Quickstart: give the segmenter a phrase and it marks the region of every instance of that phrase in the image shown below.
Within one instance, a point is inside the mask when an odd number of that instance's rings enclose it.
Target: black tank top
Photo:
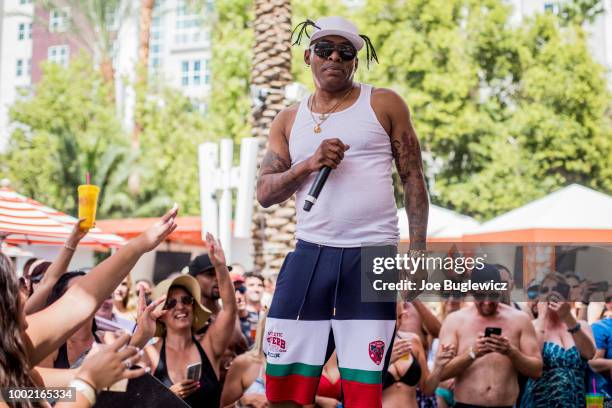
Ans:
[[[68,369],[72,368],[72,367],[69,361],[68,356],[67,343],[63,343],[58,350],[57,356],[53,363],[54,368],[64,369]],[[102,343],[97,335],[95,331],[93,333],[95,343],[101,344]],[[91,348],[83,353],[85,356],[91,349]],[[77,361],[80,359],[79,357]]]
[[[199,342],[192,337],[199,353],[202,365],[200,380],[201,385],[199,389],[183,400],[192,407],[205,408],[218,408],[220,405],[221,389],[221,385],[207,356]],[[170,388],[173,384],[168,374],[166,361],[165,340],[164,336],[160,356],[159,362],[153,375],[167,387]]]

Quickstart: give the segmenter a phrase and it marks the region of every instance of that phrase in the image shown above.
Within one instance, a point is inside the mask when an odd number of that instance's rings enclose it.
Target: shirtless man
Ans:
[[[440,342],[444,344],[455,344],[458,355],[443,369],[442,380],[455,377],[455,399],[457,408],[476,407],[513,407],[519,392],[517,373],[533,378],[540,377],[543,365],[533,326],[526,314],[499,302],[500,294],[491,292],[473,293],[475,300],[474,304],[449,315],[444,322],[440,334]],[[474,269],[471,276],[472,282],[488,282],[492,280],[500,282],[499,271],[490,264],[481,269]],[[501,328],[501,335],[492,334],[489,338],[484,336],[486,327]]]

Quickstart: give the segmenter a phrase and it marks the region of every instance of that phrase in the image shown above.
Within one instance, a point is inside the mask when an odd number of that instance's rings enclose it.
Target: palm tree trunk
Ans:
[[[259,165],[264,155],[271,123],[274,118],[287,104],[284,97],[284,88],[291,83],[291,5],[290,0],[254,0],[255,14],[254,28],[255,32],[254,55],[251,84],[257,87],[270,90],[265,97],[262,107],[254,106],[252,110],[252,135],[260,141]],[[278,272],[286,255],[295,245],[294,235],[295,227],[295,202],[293,198],[286,202],[265,209],[256,202],[255,206],[253,228],[253,250],[255,267],[267,273]]]
[[[136,95],[135,119],[131,142],[132,152],[137,158],[140,150],[140,134],[142,130],[142,124],[140,120],[140,114],[145,97],[146,85],[148,77],[149,45],[153,11],[155,0],[141,0],[140,5],[139,38],[138,65],[136,74],[137,82],[135,89]],[[138,166],[134,166],[133,170],[129,177],[128,184],[129,190],[133,195],[137,195],[140,191],[140,175],[138,171]]]

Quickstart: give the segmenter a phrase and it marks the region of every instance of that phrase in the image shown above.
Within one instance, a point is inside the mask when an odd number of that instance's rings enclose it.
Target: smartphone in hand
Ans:
[[[187,373],[186,378],[195,381],[199,381],[201,376],[201,362],[191,364],[187,366]]]
[[[490,337],[494,334],[501,337],[502,329],[498,327],[487,327],[485,328],[484,337]]]

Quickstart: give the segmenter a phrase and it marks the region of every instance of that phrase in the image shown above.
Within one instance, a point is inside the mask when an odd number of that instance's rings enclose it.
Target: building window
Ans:
[[[65,67],[67,66],[69,58],[69,49],[68,45],[61,45],[59,46],[53,46],[48,48],[48,60],[51,62],[56,63]]]
[[[23,59],[18,59],[16,62],[16,76],[19,77],[23,76],[23,73],[24,63]]]
[[[200,85],[201,79],[201,61],[198,60],[193,62],[193,85],[197,85],[196,86]]]
[[[190,64],[189,61],[182,61],[181,66],[181,85],[184,86],[188,86],[189,84],[189,68]]]
[[[555,11],[555,7],[554,3],[548,2],[544,4],[544,8],[545,12],[550,13],[554,13]]]
[[[50,12],[49,25],[49,32],[61,32],[66,31],[68,23],[69,13],[69,8],[63,8],[61,9],[55,9]]]
[[[210,75],[209,62],[210,61],[206,60],[204,62],[204,83],[205,85],[209,85],[210,83]]]
[[[26,5],[31,3],[31,0],[20,0],[20,4],[22,5]]]
[[[193,12],[186,5],[184,0],[179,0],[176,12],[175,33],[174,40],[176,44],[185,44],[196,43],[200,41],[200,31],[202,31],[202,19],[200,15]]]
[[[208,70],[208,65],[207,60],[195,60],[191,61],[181,61],[181,84],[183,87],[192,86],[199,86],[208,84],[210,79],[210,74]]]
[[[18,40],[32,39],[32,23],[27,24],[25,23],[19,23],[18,28]]]

